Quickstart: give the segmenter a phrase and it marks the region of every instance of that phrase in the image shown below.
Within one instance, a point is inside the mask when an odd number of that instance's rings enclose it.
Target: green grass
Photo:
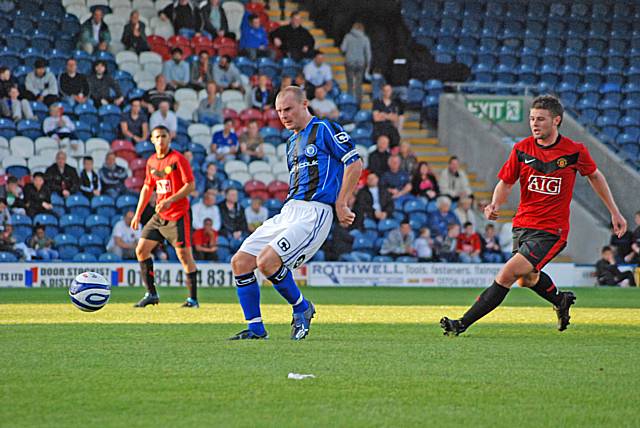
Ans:
[[[458,316],[478,293],[476,289],[304,289],[317,305],[318,315],[309,338],[299,343],[288,340],[290,312],[273,290],[263,290],[264,314],[271,337],[270,341],[228,342],[223,339],[243,328],[233,289],[201,289],[202,309],[184,311],[175,306],[184,299],[184,289],[161,289],[162,305],[137,311],[129,306],[141,295],[140,289],[115,289],[112,300],[104,310],[89,315],[72,308],[63,289],[0,290],[0,426],[169,426],[274,426],[519,426],[637,426],[638,412],[634,398],[640,391],[640,369],[636,361],[640,352],[640,289],[580,289],[571,327],[564,334],[555,331],[555,316],[549,306],[528,290],[513,290],[500,308],[459,338],[443,338],[436,322],[443,314]],[[316,374],[317,378],[299,381],[286,379],[289,372]]]

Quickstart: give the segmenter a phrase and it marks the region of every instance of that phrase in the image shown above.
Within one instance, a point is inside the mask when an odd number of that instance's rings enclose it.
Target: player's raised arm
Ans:
[[[595,192],[600,198],[610,212],[614,232],[620,239],[627,229],[627,222],[621,214],[615,202],[609,186],[605,177],[597,168],[593,173],[587,176],[588,181]]]

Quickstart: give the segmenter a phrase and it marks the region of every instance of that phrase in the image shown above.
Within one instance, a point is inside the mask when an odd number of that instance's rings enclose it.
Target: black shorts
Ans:
[[[526,228],[514,228],[512,232],[513,234],[513,254],[519,253],[525,257],[534,267],[535,271],[540,271],[544,266],[564,249],[566,245],[566,241],[559,236],[546,231]]]
[[[165,239],[175,248],[186,248],[191,247],[191,220],[188,212],[183,217],[176,221],[170,221],[162,219],[156,212],[142,229],[141,236],[142,238],[159,242],[163,242]]]

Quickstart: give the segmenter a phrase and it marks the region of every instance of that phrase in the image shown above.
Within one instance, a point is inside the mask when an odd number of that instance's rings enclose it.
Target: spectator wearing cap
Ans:
[[[28,73],[25,80],[25,88],[26,90],[24,96],[29,100],[42,102],[48,105],[58,101],[59,93],[57,81],[53,73],[47,69],[48,64],[46,60],[42,59],[36,59],[34,66],[34,70]]]
[[[302,18],[299,11],[294,11],[291,15],[289,24],[280,27],[270,34],[272,38],[275,46],[281,50],[284,55],[298,61],[304,58],[308,58],[312,56],[315,42],[314,38],[308,30],[302,26]]]
[[[66,68],[65,72],[61,73],[59,77],[59,82],[60,94],[64,100],[72,106],[78,103],[81,104],[87,101],[89,97],[90,90],[87,78],[85,75],[77,72],[77,62],[75,58],[69,58],[66,64]]]
[[[142,101],[142,105],[150,114],[156,111],[162,101],[167,101],[172,109],[175,104],[174,91],[167,86],[167,82],[163,74],[158,74],[155,79],[155,86],[145,92]]]
[[[223,118],[223,104],[221,98],[218,94],[217,85],[214,81],[208,82],[206,87],[207,97],[201,100],[197,109],[194,113],[195,119],[197,122],[201,122],[211,126],[222,122]]]
[[[51,191],[59,194],[65,198],[79,191],[79,178],[75,168],[66,163],[67,159],[67,155],[64,151],[60,151],[56,154],[55,163],[48,167],[45,173],[46,180]]]
[[[85,156],[83,159],[83,169],[80,174],[80,192],[90,200],[93,196],[99,196],[101,193],[101,183],[98,174],[94,170],[94,159],[90,156]]]
[[[228,20],[225,12],[221,5],[221,0],[210,0],[202,2],[199,11],[201,23],[201,30],[205,31],[215,37],[227,37],[235,39],[236,35],[233,33],[229,32]]]
[[[126,191],[125,182],[127,175],[126,169],[116,163],[116,156],[112,151],[106,154],[104,165],[99,169],[99,175],[101,183],[102,193],[110,196],[115,199]]]
[[[26,185],[24,191],[24,203],[26,207],[26,213],[32,217],[40,213],[52,213],[53,206],[51,203],[51,190],[45,181],[45,174],[38,172],[33,175],[33,181]]]
[[[181,49],[175,46],[171,51],[172,58],[163,63],[163,74],[169,86],[175,89],[186,87],[189,83],[190,76],[190,72],[188,63],[182,59],[183,53]]]
[[[235,89],[244,92],[242,84],[241,74],[235,65],[231,63],[231,58],[227,55],[221,55],[217,63],[213,68],[213,76],[219,90],[222,91],[229,89]]]
[[[103,105],[112,104],[121,105],[124,100],[121,90],[117,82],[108,73],[106,63],[101,60],[97,60],[93,66],[93,74],[89,76],[88,80],[91,97],[97,109]]]
[[[131,108],[129,112],[123,112],[121,116],[120,127],[120,132],[121,138],[125,139],[134,143],[145,141],[149,138],[149,127],[147,114],[142,110],[141,103],[141,99],[137,98],[131,100],[130,104]]]
[[[91,17],[82,24],[80,38],[80,47],[90,54],[97,50],[104,51],[108,50],[109,44],[111,41],[111,36],[109,28],[103,20],[104,12],[100,7],[94,9]]]
[[[332,89],[332,79],[333,79],[331,67],[324,62],[324,55],[318,50],[314,51],[314,56],[313,60],[304,66],[303,71],[304,77],[309,87],[309,92],[313,93],[315,88],[322,87],[328,92]]]
[[[258,78],[258,85],[252,89],[251,100],[252,107],[256,108],[262,111],[270,109],[273,105],[275,101],[275,95],[272,89],[269,88],[268,76],[261,74]]]
[[[207,83],[214,80],[212,66],[211,66],[209,53],[205,50],[202,50],[198,55],[198,59],[191,64],[190,85],[197,90],[205,89]]]
[[[175,138],[177,134],[178,123],[176,114],[170,109],[169,101],[162,101],[159,106],[158,110],[155,111],[151,116],[149,122],[149,128],[152,129],[156,128],[158,126],[162,126],[166,127],[169,131],[172,138]]]
[[[362,97],[362,83],[365,72],[370,66],[372,55],[371,50],[370,41],[364,31],[364,25],[359,22],[355,22],[352,27],[351,31],[345,36],[341,44],[340,49],[344,52],[345,58],[345,69],[347,81],[347,91],[354,96],[359,104]]]
[[[200,16],[195,6],[188,0],[175,0],[159,12],[160,18],[165,21],[170,21],[173,26],[175,34],[179,34],[180,30],[184,28],[195,31],[199,31],[201,27]]]
[[[140,15],[138,10],[132,10],[129,21],[124,27],[121,39],[121,41],[127,50],[135,51],[138,54],[142,52],[150,50],[146,37],[145,23],[140,21]]]
[[[272,53],[269,48],[269,42],[267,34],[265,30],[261,25],[260,19],[258,15],[251,14],[244,17],[241,27],[241,36],[239,46],[241,53],[249,57],[250,59],[255,60],[259,57],[273,57]]]

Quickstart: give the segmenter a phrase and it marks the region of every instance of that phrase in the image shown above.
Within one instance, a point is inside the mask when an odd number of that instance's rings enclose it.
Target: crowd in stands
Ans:
[[[596,263],[596,272],[597,280],[599,285],[619,285],[623,283],[626,285],[637,286],[632,271],[620,271],[617,265],[623,265],[640,266],[640,211],[637,211],[634,216],[634,220],[633,224],[630,223],[628,230],[620,237],[614,234],[611,235],[609,244],[602,249],[601,258]]]

